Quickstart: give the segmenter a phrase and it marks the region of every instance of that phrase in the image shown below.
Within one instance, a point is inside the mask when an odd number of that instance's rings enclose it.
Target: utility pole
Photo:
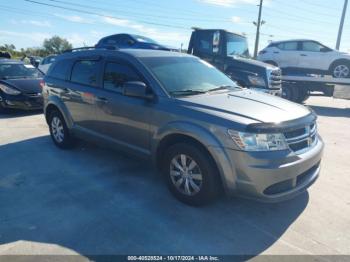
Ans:
[[[260,34],[261,18],[262,12],[263,0],[260,0],[259,11],[258,19],[257,24],[256,38],[255,42],[254,57],[255,59],[257,56],[258,52],[259,40]]]
[[[338,33],[337,41],[336,46],[336,50],[339,50],[342,34],[344,22],[347,8],[348,2],[348,0],[345,0],[344,3],[344,5],[341,19]]]

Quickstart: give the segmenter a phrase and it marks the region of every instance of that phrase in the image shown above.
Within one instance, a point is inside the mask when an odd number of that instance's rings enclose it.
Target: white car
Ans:
[[[299,73],[320,74],[328,74],[338,78],[346,78],[350,77],[350,54],[337,51],[330,48],[314,40],[290,40],[286,41],[280,41],[271,43],[259,53],[258,60],[272,64],[286,70],[292,70]]]
[[[45,74],[46,74],[48,70],[51,65],[55,60],[56,59],[56,55],[51,55],[49,56],[48,56],[41,60],[40,65],[39,63],[38,69]]]

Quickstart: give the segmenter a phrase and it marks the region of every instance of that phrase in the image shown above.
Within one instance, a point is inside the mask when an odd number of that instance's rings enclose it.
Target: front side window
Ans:
[[[71,77],[71,81],[76,83],[93,86],[97,86],[98,68],[98,61],[86,60],[82,60],[77,62],[76,62],[73,67]]]
[[[27,78],[39,78],[43,76],[41,72],[31,65],[17,64],[0,64],[0,79],[6,79]]]
[[[141,59],[145,65],[152,71],[155,76],[162,84],[169,94],[175,96],[187,93],[190,91],[197,92],[206,92],[222,87],[228,87],[234,89],[239,89],[235,83],[227,76],[208,63],[199,59],[192,57],[145,57]]]
[[[318,43],[310,41],[306,42],[303,42],[302,45],[302,50],[305,51],[316,52],[320,52],[324,47],[324,46]]]
[[[113,90],[114,91],[121,91],[124,83],[130,81],[140,81],[140,79],[138,75],[135,71],[134,69],[127,65],[113,62],[110,62],[106,64],[103,81],[103,85],[105,89]]]

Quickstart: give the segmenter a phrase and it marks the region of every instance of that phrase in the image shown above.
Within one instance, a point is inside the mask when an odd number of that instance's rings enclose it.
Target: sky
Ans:
[[[192,27],[223,29],[247,35],[251,54],[254,46],[256,27],[252,22],[257,20],[259,0],[126,0],[25,0],[0,0],[0,45],[7,44],[14,44],[17,49],[41,46],[44,39],[56,35],[63,37],[72,43],[74,47],[89,46],[96,44],[99,39],[105,36],[118,33],[131,33],[146,36],[166,45],[178,48],[182,45],[187,49]],[[263,5],[262,18],[264,22],[261,29],[261,35],[259,49],[264,48],[271,41],[291,39],[312,39],[317,40],[332,48],[335,46],[344,0],[264,0]],[[350,5],[345,20],[341,46],[340,50],[350,52]]]

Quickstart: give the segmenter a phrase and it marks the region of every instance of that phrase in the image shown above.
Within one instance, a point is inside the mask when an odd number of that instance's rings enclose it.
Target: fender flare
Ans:
[[[46,116],[47,108],[51,106],[55,106],[63,116],[67,126],[70,130],[73,127],[74,123],[70,113],[66,106],[58,97],[54,96],[49,96],[46,104],[44,110],[45,118],[48,119],[48,118],[47,114]]]
[[[236,187],[236,183],[237,177],[235,170],[231,165],[230,159],[224,147],[220,142],[212,133],[201,126],[191,123],[184,121],[177,121],[169,123],[157,131],[152,138],[151,146],[151,150],[153,157],[154,164],[157,162],[157,151],[162,140],[168,136],[173,135],[184,135],[189,137],[197,141],[203,145],[207,150],[213,159],[218,169],[222,184],[226,193],[231,194]]]

